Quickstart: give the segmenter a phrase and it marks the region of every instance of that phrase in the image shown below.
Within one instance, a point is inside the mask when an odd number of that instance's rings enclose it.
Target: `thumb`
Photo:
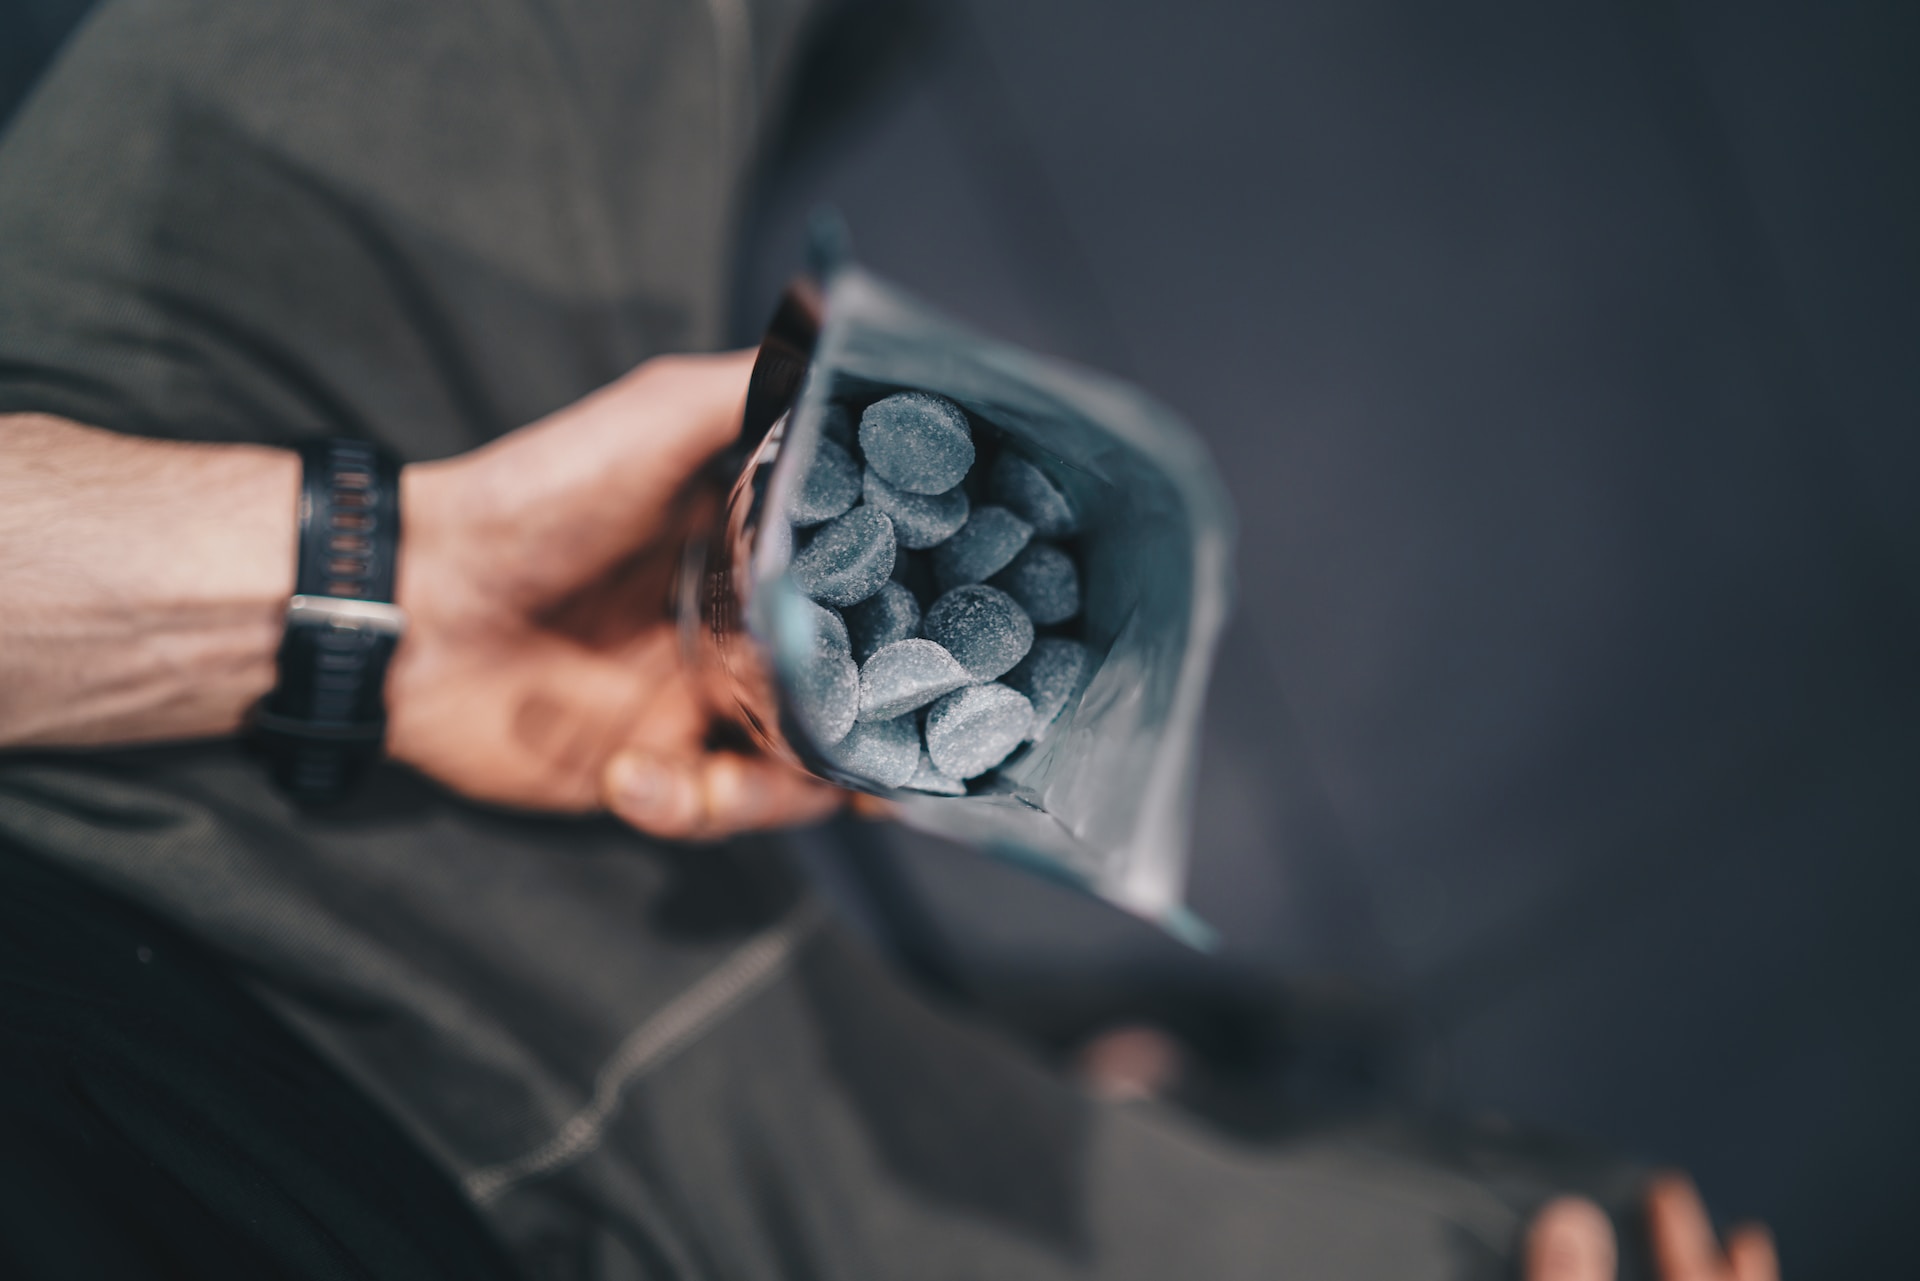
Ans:
[[[611,384],[527,427],[462,456],[412,470],[450,490],[463,528],[478,525],[466,542],[491,549],[495,571],[512,585],[524,577],[534,591],[590,581],[667,531],[680,495],[703,465],[738,437],[754,355],[743,352],[722,355],[662,357],[647,361]]]
[[[779,762],[727,752],[716,752],[688,759],[630,752],[615,756],[604,773],[603,793],[606,806],[619,818],[646,833],[667,840],[712,840],[749,830],[806,824],[824,819],[843,805],[846,794]]]
[[[1615,1281],[1616,1247],[1612,1226],[1606,1215],[1593,1201],[1577,1197],[1562,1197],[1547,1204],[1537,1213],[1528,1232],[1525,1250],[1525,1281]]]
[[[676,486],[738,437],[756,352],[745,350],[720,354],[667,356],[651,359],[579,402],[573,411],[583,422],[579,429],[587,452],[607,459],[644,458],[644,465],[628,465],[636,480],[650,474]],[[592,448],[594,433],[605,437],[603,452]]]

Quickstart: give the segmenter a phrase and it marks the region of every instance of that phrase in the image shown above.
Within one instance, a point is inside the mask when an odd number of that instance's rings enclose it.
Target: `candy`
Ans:
[[[824,643],[817,647],[794,675],[793,698],[795,713],[807,731],[820,746],[828,747],[846,738],[856,721],[860,691],[858,670],[850,657]]]
[[[865,721],[890,720],[912,711],[970,683],[969,673],[946,649],[929,639],[900,640],[877,651],[860,668],[859,720]]]
[[[1025,740],[1033,718],[1033,710],[1025,695],[997,682],[962,688],[934,703],[926,718],[926,746],[930,761],[941,774],[954,779],[971,779],[998,765]]]
[[[837,611],[801,598],[811,642],[805,659],[794,676],[794,701],[796,713],[811,736],[822,745],[830,745],[845,737],[857,717],[859,693],[858,670],[851,657],[847,627]]]
[[[962,796],[966,794],[966,788],[964,783],[941,774],[933,765],[923,746],[919,758],[919,763],[913,776],[905,785],[909,789],[944,796]]]
[[[811,632],[817,644],[821,644],[843,656],[851,656],[852,650],[848,625],[838,610],[802,598]]]
[[[917,768],[921,747],[915,716],[908,714],[892,720],[858,722],[830,754],[851,773],[887,787],[901,787],[912,778]]]
[[[1092,656],[1085,646],[1071,639],[1050,637],[1037,640],[1026,658],[1006,675],[1005,684],[1027,696],[1035,716],[1028,736],[1036,740],[1042,737],[1062,715],[1067,707],[1084,689],[1092,675]]]
[[[1072,503],[1061,489],[1034,463],[1012,452],[1002,452],[990,475],[988,491],[993,501],[1010,509],[1031,525],[1039,536],[1058,538],[1075,532],[1079,523]]]
[[[878,650],[895,642],[918,636],[921,629],[922,611],[912,591],[897,581],[888,581],[876,594],[846,610],[845,625],[850,636],[850,651],[855,660],[863,663]]]
[[[926,612],[923,629],[927,637],[945,647],[977,682],[991,681],[1010,670],[1026,655],[1034,640],[1033,623],[1005,591],[984,585],[959,586],[941,596]]]
[[[943,589],[963,584],[982,582],[1007,566],[1024,549],[1032,535],[1032,527],[1005,507],[983,506],[974,509],[964,526],[948,540],[932,550],[932,562],[936,578]]]
[[[809,542],[794,557],[789,568],[795,583],[809,596],[822,603],[842,607],[853,605],[875,594],[889,579],[897,550],[889,518],[864,505],[835,518],[820,527]]]
[[[956,487],[941,494],[925,495],[900,489],[890,484],[870,466],[864,474],[862,492],[866,503],[885,513],[893,521],[896,537],[902,547],[913,549],[931,548],[955,534],[967,521],[971,504],[963,488]]]
[[[823,438],[817,442],[815,454],[793,500],[789,518],[794,526],[805,527],[819,524],[842,514],[852,507],[861,496],[861,468],[848,452],[832,440]]]
[[[1006,591],[1026,612],[1035,624],[1047,625],[1063,622],[1078,614],[1080,607],[1079,577],[1072,558],[1060,548],[1050,543],[1034,542],[1028,545],[1008,566],[990,579],[990,583]]]
[[[855,413],[841,402],[824,405],[814,457],[795,491],[790,518],[797,547],[788,572],[807,597],[813,644],[807,661],[791,674],[794,712],[806,731],[849,772],[878,785],[963,797],[967,785],[1055,726],[1091,681],[1094,657],[1080,642],[1056,637],[1035,639],[1035,625],[1050,626],[1076,618],[1082,607],[1080,573],[1072,554],[1053,541],[1081,528],[1073,498],[1038,463],[1008,447],[1000,449],[991,467],[968,479],[976,457],[970,419],[956,403],[931,393],[902,390]]]
[[[869,406],[861,417],[857,439],[869,465],[891,484],[914,494],[942,495],[959,484],[973,464],[975,453],[966,414],[949,400],[923,392],[909,391],[893,394]]]

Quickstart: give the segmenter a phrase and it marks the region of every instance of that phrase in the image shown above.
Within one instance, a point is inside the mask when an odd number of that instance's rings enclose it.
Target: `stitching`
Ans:
[[[710,1031],[731,1012],[778,977],[820,917],[810,905],[788,921],[757,936],[631,1032],[597,1073],[592,1098],[558,1128],[551,1138],[517,1158],[471,1171],[461,1180],[468,1197],[485,1206],[513,1186],[576,1161],[598,1146],[629,1085]]]

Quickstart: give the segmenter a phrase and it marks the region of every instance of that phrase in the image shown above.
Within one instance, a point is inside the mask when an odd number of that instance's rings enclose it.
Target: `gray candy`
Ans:
[[[927,495],[910,492],[891,485],[870,466],[864,473],[862,492],[865,502],[888,515],[894,524],[896,537],[902,547],[913,549],[931,548],[952,536],[967,522],[971,504],[963,488],[957,487],[940,494]]]
[[[796,714],[807,731],[820,746],[829,747],[846,738],[856,721],[860,690],[858,670],[850,657],[824,643],[817,646],[797,673],[792,692]]]
[[[863,663],[877,650],[898,641],[918,636],[921,630],[922,610],[912,591],[900,582],[888,581],[874,595],[847,609],[844,623],[850,636],[852,656]]]
[[[833,744],[846,736],[857,716],[859,695],[858,668],[852,661],[847,627],[837,611],[803,598],[804,611],[811,634],[806,660],[796,674],[793,692],[796,712],[808,732],[823,746]]]
[[[820,526],[810,542],[793,557],[789,572],[802,591],[817,601],[844,608],[871,597],[889,580],[897,548],[888,517],[862,505]]]
[[[838,610],[802,598],[812,634],[817,644],[824,641],[829,648],[843,656],[852,655],[852,648],[848,624]]]
[[[830,439],[822,438],[817,443],[813,459],[795,494],[789,516],[791,523],[799,527],[818,525],[849,510],[861,496],[861,467],[844,448]]]
[[[891,720],[858,722],[830,754],[850,772],[873,782],[890,787],[901,787],[912,778],[917,768],[921,747],[915,717],[910,714]]]
[[[954,588],[935,601],[924,617],[925,636],[945,647],[977,682],[992,681],[1014,667],[1028,652],[1034,641],[1033,623],[1009,595],[998,588],[975,584]]]
[[[877,651],[860,667],[860,721],[890,720],[910,712],[970,683],[969,673],[945,648],[930,640],[916,638],[898,641]]]
[[[964,411],[950,401],[928,393],[907,390],[887,397],[868,407],[861,417],[858,437],[868,465],[894,486],[912,493],[931,495],[944,494],[959,484],[972,466],[975,454],[970,427]]]
[[[1036,464],[1008,450],[1000,454],[990,475],[988,491],[994,502],[1009,508],[1029,523],[1040,536],[1058,538],[1075,532],[1079,523],[1073,505],[1066,495]]]
[[[919,763],[913,776],[905,785],[907,789],[945,796],[962,796],[966,794],[966,787],[964,783],[941,774],[933,765],[924,747],[920,751]]]
[[[932,550],[932,563],[936,578],[943,589],[963,584],[982,582],[1006,567],[1025,548],[1033,533],[1032,526],[1004,507],[982,506],[974,509],[964,526],[948,540]]]
[[[1027,698],[1004,684],[988,683],[959,690],[934,703],[926,718],[926,743],[929,760],[940,773],[953,779],[971,779],[1000,764],[1025,740],[1033,718],[1033,710]]]
[[[988,580],[1014,598],[1036,624],[1047,625],[1061,623],[1075,616],[1080,611],[1080,581],[1074,562],[1066,552],[1053,544],[1036,541],[1030,544],[1003,570]]]
[[[1084,645],[1072,639],[1049,637],[1036,640],[1029,655],[1004,678],[1006,684],[1028,697],[1035,717],[1028,736],[1038,740],[1058,721],[1070,703],[1083,692],[1092,675],[1092,654]]]

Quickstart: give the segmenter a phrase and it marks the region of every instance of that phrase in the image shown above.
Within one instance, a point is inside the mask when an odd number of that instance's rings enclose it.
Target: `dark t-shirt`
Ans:
[[[0,847],[0,1274],[10,1278],[462,1278],[506,1278],[514,1271],[451,1182],[351,1085],[276,1022],[213,957],[161,922],[31,857]]]

